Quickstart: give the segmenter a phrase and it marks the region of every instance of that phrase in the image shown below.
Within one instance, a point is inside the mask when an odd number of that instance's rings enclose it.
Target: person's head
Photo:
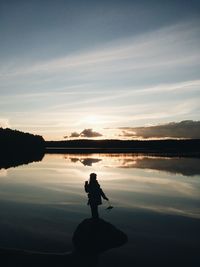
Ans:
[[[96,181],[97,175],[95,173],[91,173],[90,176],[90,181],[88,182],[93,183],[97,181],[97,179]]]

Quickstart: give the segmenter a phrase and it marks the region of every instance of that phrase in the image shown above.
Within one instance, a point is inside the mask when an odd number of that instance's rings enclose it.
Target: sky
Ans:
[[[200,138],[200,18],[200,0],[162,0],[103,0],[99,1],[83,0],[41,0],[0,0],[0,126],[10,128],[41,135],[47,140],[58,140],[66,138],[166,138]]]

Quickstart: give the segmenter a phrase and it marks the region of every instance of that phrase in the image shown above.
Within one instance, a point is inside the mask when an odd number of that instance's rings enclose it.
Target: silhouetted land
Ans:
[[[42,136],[30,134],[15,130],[7,129],[0,128],[0,148],[1,154],[0,159],[0,168],[8,168],[12,166],[17,166],[23,164],[27,164],[34,161],[39,161],[43,158],[45,149],[45,142]]]
[[[46,147],[46,153],[62,153],[66,151],[68,153],[131,153],[129,152],[136,153],[144,153],[163,154],[167,155],[200,156],[200,139],[175,140],[170,139],[166,140],[121,140],[93,140],[84,139],[80,140],[58,141],[45,141]]]
[[[42,136],[30,134],[15,130],[0,128],[0,147],[1,151],[0,162],[0,168],[5,168],[14,167],[23,164],[27,164],[34,161],[41,161],[45,153],[69,153],[73,154],[80,153],[78,154],[91,153],[143,153],[163,156],[167,156],[200,157],[200,139],[174,140],[150,140],[146,141],[142,140],[90,140],[86,139],[62,141],[45,141]]]

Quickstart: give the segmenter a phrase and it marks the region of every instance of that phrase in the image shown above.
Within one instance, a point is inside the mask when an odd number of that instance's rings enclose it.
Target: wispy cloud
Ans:
[[[40,74],[43,72],[53,73],[71,70],[83,71],[85,73],[87,70],[92,72],[92,75],[103,72],[115,72],[142,69],[152,69],[156,68],[177,66],[179,65],[198,64],[200,56],[198,52],[199,32],[198,23],[194,20],[192,23],[176,24],[178,25],[163,28],[159,30],[138,36],[123,39],[118,41],[112,42],[88,52],[78,52],[75,54],[60,58],[34,64],[27,66],[23,66],[23,63],[9,69],[6,67],[6,72],[2,71],[1,77],[7,78],[5,76],[16,75]],[[0,69],[4,69],[2,65]]]

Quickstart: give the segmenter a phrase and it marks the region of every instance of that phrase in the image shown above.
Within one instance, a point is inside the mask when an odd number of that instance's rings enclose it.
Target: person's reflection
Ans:
[[[97,180],[97,176],[95,173],[91,173],[90,175],[89,184],[87,180],[85,183],[84,189],[85,187],[85,192],[88,193],[88,205],[90,205],[91,209],[92,217],[93,219],[97,219],[99,218],[98,209],[98,205],[101,205],[102,203],[102,198],[108,201],[109,200],[104,193],[99,184]]]

